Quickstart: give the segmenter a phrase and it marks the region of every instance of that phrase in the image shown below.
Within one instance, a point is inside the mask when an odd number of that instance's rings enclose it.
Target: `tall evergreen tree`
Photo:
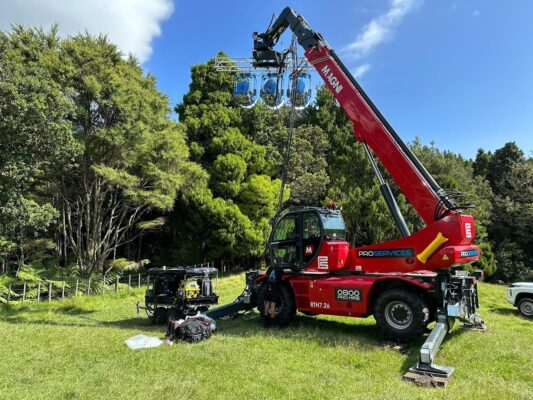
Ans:
[[[209,174],[209,184],[203,190],[190,196],[182,196],[176,204],[170,228],[173,236],[185,238],[172,245],[169,256],[183,262],[194,262],[218,259],[225,259],[235,263],[247,257],[257,257],[261,255],[269,229],[269,220],[274,214],[280,182],[271,178],[271,164],[267,160],[266,148],[243,134],[239,128],[242,122],[240,110],[233,101],[233,74],[216,70],[213,59],[206,64],[197,65],[191,68],[191,83],[188,92],[176,109],[186,129],[187,138],[193,159],[201,164]],[[193,220],[189,221],[191,214],[197,214]]]
[[[64,159],[75,155],[77,150],[70,132],[71,124],[65,117],[73,110],[72,106],[49,66],[58,61],[59,41],[56,35],[57,29],[53,28],[51,32],[14,26],[11,33],[0,32],[0,240],[3,244],[3,271],[11,257],[15,256],[18,270],[23,266],[26,258],[25,250],[29,241],[46,232],[57,215],[50,199],[45,193],[48,180],[54,176],[55,166],[62,163]]]

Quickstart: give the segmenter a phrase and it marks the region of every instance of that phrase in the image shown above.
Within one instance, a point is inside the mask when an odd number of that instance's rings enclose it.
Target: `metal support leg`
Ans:
[[[434,363],[436,355],[445,336],[454,320],[449,321],[445,315],[439,315],[435,326],[422,346],[419,353],[418,361],[404,376],[405,379],[411,380],[416,383],[434,385],[444,385],[454,372],[454,368],[435,364]]]

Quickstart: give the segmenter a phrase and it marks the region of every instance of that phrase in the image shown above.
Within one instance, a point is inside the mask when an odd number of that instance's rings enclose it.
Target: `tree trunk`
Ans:
[[[69,191],[64,187],[65,216],[63,229],[67,238],[68,246],[77,259],[81,274],[86,277],[98,271],[104,274],[106,261],[111,257],[115,257],[118,249],[137,239],[139,232],[133,232],[135,226],[145,211],[144,207],[137,207],[130,204],[122,195],[120,188],[112,187],[100,177],[89,174],[84,181],[79,190],[69,196]]]

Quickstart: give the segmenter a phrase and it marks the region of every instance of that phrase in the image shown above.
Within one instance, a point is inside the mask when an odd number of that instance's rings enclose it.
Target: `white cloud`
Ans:
[[[0,2],[0,29],[9,29],[12,24],[22,24],[28,26],[40,26],[48,30],[53,23],[59,24],[59,31],[61,36],[74,35],[78,33],[87,31],[91,34],[106,34],[121,50],[125,54],[133,54],[142,62],[148,60],[152,53],[152,40],[161,34],[161,23],[171,15],[173,11],[172,0],[11,0]]]
[[[357,59],[365,56],[377,46],[392,37],[394,29],[409,12],[414,9],[419,2],[418,0],[392,0],[391,5],[387,12],[371,20],[362,30],[353,42],[344,48],[344,53]]]
[[[369,63],[366,63],[359,66],[352,71],[353,76],[357,79],[360,79],[365,73],[369,71],[371,67]]]

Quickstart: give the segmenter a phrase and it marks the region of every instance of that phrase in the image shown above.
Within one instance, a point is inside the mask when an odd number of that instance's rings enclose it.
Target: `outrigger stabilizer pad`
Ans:
[[[448,381],[454,372],[454,368],[435,364],[434,361],[439,348],[449,328],[448,322],[445,316],[439,316],[435,326],[420,349],[417,363],[404,375],[404,379],[411,381],[417,385],[426,386],[445,386]]]
[[[466,322],[461,325],[461,328],[467,330],[477,331],[478,332],[485,333],[488,331],[488,327],[484,324],[484,322],[479,314],[475,313],[472,317],[470,322]]]
[[[404,379],[421,386],[445,386],[450,379],[455,368],[434,364],[435,358],[441,344],[447,332],[450,332],[456,318],[450,318],[445,315],[438,315],[435,326],[420,349],[417,363],[404,375]],[[463,324],[461,328],[474,330],[482,332],[486,332],[487,328],[479,314],[475,314],[471,316],[470,321]]]

